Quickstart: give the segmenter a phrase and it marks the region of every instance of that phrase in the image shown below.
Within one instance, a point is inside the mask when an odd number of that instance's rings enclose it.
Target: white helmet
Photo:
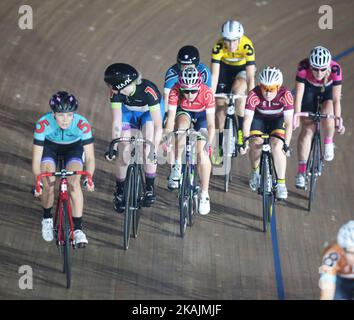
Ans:
[[[242,24],[237,21],[231,20],[227,20],[222,26],[221,31],[223,38],[227,39],[228,40],[233,40],[240,39],[244,34],[244,29],[242,25]]]
[[[317,68],[325,68],[329,66],[332,58],[329,50],[324,47],[320,46],[316,46],[318,47],[313,48],[310,53],[309,60],[311,66]]]
[[[283,76],[281,71],[275,67],[269,66],[262,70],[262,71],[259,76],[259,83],[260,83],[267,86],[278,85],[279,87],[282,85],[283,81]]]
[[[196,67],[188,67],[183,70],[181,75],[179,77],[178,83],[182,89],[195,89],[199,88],[202,82],[202,77],[200,73],[197,69]]]
[[[354,247],[354,220],[352,220],[342,226],[339,230],[337,237],[337,243],[343,248],[345,248]]]

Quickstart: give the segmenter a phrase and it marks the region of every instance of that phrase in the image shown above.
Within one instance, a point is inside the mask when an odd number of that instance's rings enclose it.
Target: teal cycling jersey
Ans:
[[[93,142],[92,132],[91,127],[86,118],[80,115],[75,113],[71,124],[69,128],[65,129],[61,129],[58,125],[56,121],[52,112],[48,112],[40,118],[37,122],[35,126],[34,135],[34,144],[41,146],[43,146],[46,139],[54,143],[61,144],[69,144],[74,143],[81,140],[84,145],[89,144]]]

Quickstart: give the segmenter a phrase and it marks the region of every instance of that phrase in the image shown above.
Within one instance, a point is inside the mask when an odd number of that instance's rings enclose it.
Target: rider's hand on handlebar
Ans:
[[[240,148],[240,153],[241,155],[245,155],[248,151],[249,149],[249,145],[248,140],[247,142],[243,142],[243,144]]]
[[[288,157],[290,157],[292,152],[292,149],[287,145],[289,144],[284,143],[283,146],[282,151],[283,149],[284,154]]]
[[[41,181],[40,184],[40,190],[41,191],[37,192],[36,187],[35,185],[32,190],[32,195],[33,193],[34,197],[38,198],[39,197],[42,195],[43,185]]]
[[[93,180],[91,184],[91,186],[88,182],[88,178],[86,177],[83,182],[83,185],[86,190],[90,192],[93,192],[95,190],[95,186]]]
[[[343,125],[339,128],[340,127],[336,127],[337,131],[340,135],[343,135],[345,132],[345,126]]]
[[[111,158],[108,151],[105,153],[105,156],[106,160],[110,162],[116,158],[117,154],[117,150],[113,150],[113,154]]]
[[[295,131],[300,125],[300,119],[297,117],[295,117],[296,113],[294,114],[293,127],[293,131]]]

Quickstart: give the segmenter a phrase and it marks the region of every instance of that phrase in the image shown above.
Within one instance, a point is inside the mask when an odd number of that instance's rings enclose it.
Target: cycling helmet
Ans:
[[[190,45],[186,45],[180,49],[177,55],[177,63],[180,64],[184,64],[188,65],[189,64],[193,64],[196,66],[199,64],[200,58],[198,49],[195,47]]]
[[[221,32],[224,39],[229,40],[233,40],[240,39],[244,34],[244,29],[242,25],[242,24],[237,21],[232,20],[228,20],[222,25]]]
[[[279,87],[282,85],[283,81],[283,76],[281,71],[275,67],[269,66],[262,70],[262,71],[259,76],[259,83],[263,85],[268,86],[278,85]]]
[[[65,91],[59,91],[50,98],[49,104],[52,110],[57,113],[75,112],[78,107],[78,102],[74,96]]]
[[[139,75],[136,69],[130,65],[129,64],[121,63],[115,63],[111,65],[105,70],[104,77],[104,81],[109,84],[115,89],[120,90],[124,88],[130,84],[135,80],[137,79]]]
[[[354,220],[352,220],[342,226],[339,230],[337,237],[337,243],[343,248],[345,248],[354,247]]]
[[[311,50],[309,58],[310,65],[315,68],[325,68],[329,66],[332,58],[329,50],[321,46],[317,46]]]
[[[183,70],[181,75],[180,75],[178,83],[182,89],[195,89],[199,88],[202,82],[202,76],[195,67],[188,67]]]

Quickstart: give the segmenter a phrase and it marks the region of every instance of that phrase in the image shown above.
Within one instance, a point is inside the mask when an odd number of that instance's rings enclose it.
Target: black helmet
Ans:
[[[75,112],[78,107],[78,102],[74,96],[65,91],[59,91],[50,98],[49,104],[53,112],[62,113],[71,112]]]
[[[193,46],[189,45],[182,47],[179,51],[177,57],[177,63],[180,64],[193,64],[196,66],[198,66],[200,59],[199,52],[197,48]]]
[[[132,82],[137,79],[139,75],[136,69],[130,65],[129,64],[119,63],[114,63],[109,66],[105,71],[104,76],[104,81],[112,86],[118,90],[120,90],[124,88],[130,84]]]

